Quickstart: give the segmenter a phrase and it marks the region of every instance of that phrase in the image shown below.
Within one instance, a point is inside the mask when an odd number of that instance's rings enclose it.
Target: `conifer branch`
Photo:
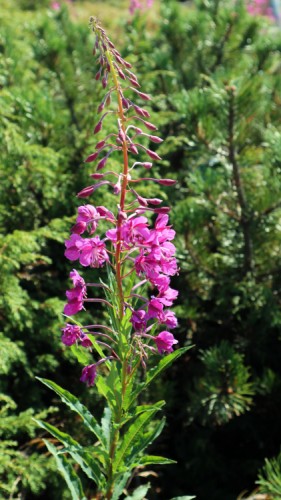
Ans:
[[[237,156],[236,152],[234,135],[235,115],[235,88],[231,86],[226,87],[229,97],[228,124],[228,138],[229,160],[232,167],[233,179],[241,212],[241,216],[239,222],[242,230],[244,243],[244,265],[243,274],[252,273],[254,268],[253,245],[251,234],[252,215],[250,211],[245,192],[241,176],[240,168],[237,161]]]

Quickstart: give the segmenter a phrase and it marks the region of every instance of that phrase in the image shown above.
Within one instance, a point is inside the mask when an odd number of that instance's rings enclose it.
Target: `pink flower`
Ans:
[[[59,2],[52,2],[51,4],[51,8],[54,10],[60,10],[61,7]]]
[[[141,244],[145,244],[150,235],[150,232],[147,226],[148,222],[146,217],[140,216],[141,217],[136,217],[127,221],[122,227],[122,236],[127,244],[135,244],[133,245]]]
[[[71,234],[70,239],[65,241],[65,243],[66,249],[64,254],[66,258],[67,258],[72,261],[79,259],[80,253],[80,248],[83,243],[84,240],[77,234]]]
[[[164,331],[154,338],[155,344],[156,342],[157,348],[159,353],[162,354],[165,352],[170,353],[173,351],[173,345],[178,343],[178,342],[171,333],[167,331]]]
[[[142,5],[139,0],[130,0],[130,4],[129,9],[130,14],[133,15],[137,9],[141,9],[142,7]]]
[[[160,319],[163,312],[163,305],[157,298],[153,297],[152,297],[150,301],[148,303],[148,308],[147,317],[148,319],[155,318]]]
[[[88,205],[78,207],[78,212],[77,223],[84,223],[89,226],[89,230],[90,234],[93,234],[97,227],[97,221],[100,217],[100,216],[95,207],[89,204],[86,204]]]
[[[107,253],[104,241],[100,240],[99,236],[92,238],[88,238],[82,239],[78,234],[72,234],[69,240],[65,241],[66,248],[65,255],[69,260],[75,260],[79,259],[80,264],[85,267],[89,266],[96,268],[101,267],[105,262],[109,261],[109,257]]]
[[[83,368],[82,373],[82,377],[81,375],[80,381],[86,383],[88,387],[93,386],[95,382],[95,380],[97,373],[96,365],[94,364],[90,365],[89,365]]]
[[[165,310],[161,316],[160,318],[161,324],[166,324],[167,327],[172,329],[177,327],[178,325],[177,319],[174,312],[173,312],[169,310]]]
[[[164,305],[167,306],[171,306],[173,302],[177,297],[178,295],[178,291],[169,287],[165,290],[165,291],[158,295],[157,299]]]
[[[63,334],[61,339],[64,344],[68,346],[70,346],[77,342],[80,337],[82,332],[80,327],[77,325],[70,324],[66,324],[66,325],[62,330]]]
[[[151,235],[149,241],[150,242],[158,245],[168,240],[169,241],[173,240],[175,236],[175,231],[170,227],[172,226],[167,226],[167,224],[169,220],[169,218],[167,214],[159,214],[156,220],[154,229],[151,230]]]
[[[81,244],[80,249],[80,254],[79,261],[81,265],[85,267],[89,266],[95,268],[101,267],[105,262],[109,261],[109,257],[106,251],[105,243],[97,236],[93,238],[83,240],[83,244]]]
[[[64,314],[70,316],[75,314],[83,309],[83,302],[86,295],[86,291],[87,291],[84,279],[83,279],[75,269],[70,273],[70,277],[73,281],[74,288],[66,291],[66,295],[68,302],[64,308]]]
[[[139,331],[145,329],[146,327],[146,313],[144,310],[140,309],[141,310],[133,311],[133,312],[130,320],[132,324],[135,331]]]
[[[150,280],[153,285],[158,288],[160,294],[164,292],[169,286],[170,282],[170,278],[167,276],[163,274],[156,274],[156,277],[152,276]]]
[[[80,338],[81,344],[82,346],[88,348],[86,347],[91,347],[93,345],[91,340],[89,338],[85,333],[81,331]]]

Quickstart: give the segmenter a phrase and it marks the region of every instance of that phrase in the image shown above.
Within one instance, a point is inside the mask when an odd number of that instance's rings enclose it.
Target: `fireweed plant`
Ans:
[[[148,138],[151,143],[159,144],[163,141],[154,134],[156,128],[149,120],[149,112],[134,101],[149,101],[150,97],[141,91],[137,77],[132,71],[130,63],[123,59],[96,19],[90,18],[90,24],[95,35],[94,54],[98,55],[99,68],[95,78],[101,82],[106,93],[97,109],[101,116],[94,129],[94,134],[101,132],[106,115],[113,114],[116,118],[116,130],[98,141],[93,152],[85,161],[89,163],[96,162],[95,172],[90,175],[94,182],[80,191],[77,196],[86,203],[79,206],[77,220],[66,243],[65,256],[72,262],[79,262],[82,268],[107,268],[107,282],[87,283],[77,269],[70,271],[72,286],[66,293],[67,302],[63,311],[68,321],[62,330],[62,342],[71,348],[78,360],[84,364],[80,380],[90,387],[94,385],[106,401],[101,424],[76,397],[49,380],[41,379],[43,383],[56,392],[68,406],[82,417],[85,426],[95,437],[84,447],[70,436],[48,423],[38,422],[40,426],[51,433],[64,446],[56,448],[50,441],[45,441],[67,483],[74,499],[88,498],[83,491],[82,483],[73,465],[74,461],[96,486],[95,498],[116,499],[121,497],[134,476],[147,465],[174,463],[169,459],[145,453],[146,448],[161,433],[165,419],[154,421],[153,417],[164,405],[163,400],[153,404],[138,404],[140,395],[159,374],[189,348],[182,348],[172,352],[177,341],[171,332],[177,325],[176,315],[170,309],[178,294],[170,285],[171,277],[179,272],[173,242],[175,232],[168,223],[169,206],[162,206],[162,200],[157,198],[145,198],[138,193],[138,185],[142,182],[154,182],[164,186],[172,186],[177,181],[146,176],[138,178],[138,170],[151,170],[153,160],[160,160],[159,154],[141,144],[142,137]],[[82,324],[76,320],[76,314],[94,303],[101,303],[107,310],[108,324]],[[87,202],[98,188],[105,185],[111,187],[117,198],[116,214],[104,206],[96,206]],[[121,172],[107,170],[111,154],[118,152],[123,160]],[[90,287],[98,287],[102,294],[101,298],[88,298],[87,292]],[[137,498],[143,498],[150,485],[141,486]],[[148,161],[136,161],[139,150],[144,151]],[[103,234],[99,233],[100,221],[109,228]],[[154,225],[149,225],[148,214],[154,219]]]

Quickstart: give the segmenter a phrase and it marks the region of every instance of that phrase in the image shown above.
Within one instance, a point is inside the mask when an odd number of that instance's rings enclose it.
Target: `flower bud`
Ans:
[[[109,156],[106,156],[102,158],[97,165],[96,169],[99,170],[103,168],[104,168],[104,167],[106,164],[108,157]]]
[[[88,156],[84,162],[91,162],[95,161],[99,154],[99,151],[96,152]]]
[[[165,186],[169,186],[173,185],[177,182],[176,180],[168,179],[155,179],[158,183]]]
[[[98,113],[102,112],[105,106],[105,103],[103,102],[98,106],[97,111]]]
[[[80,191],[77,195],[77,197],[81,198],[85,198],[91,195],[94,191],[94,186],[89,186]]]
[[[155,143],[162,143],[163,141],[164,140],[159,137],[150,135],[148,136],[151,141]]]
[[[97,124],[95,128],[94,129],[94,134],[97,134],[102,128],[102,120],[100,120]]]
[[[138,150],[135,144],[131,143],[129,147],[129,150],[134,154],[138,154]]]
[[[100,141],[96,144],[95,149],[98,150],[102,148],[105,144],[105,140],[101,140],[103,141]]]
[[[157,130],[157,127],[153,124],[149,122],[145,121],[143,121],[144,125],[150,130]]]
[[[155,152],[151,150],[145,148],[146,152],[152,159],[157,160],[161,160],[161,157]]]
[[[91,174],[90,177],[94,179],[100,179],[104,177],[104,174],[100,173],[93,173],[95,174]]]
[[[145,117],[149,117],[150,115],[148,111],[143,108],[140,107],[134,104],[133,105],[133,106],[137,114],[139,114],[141,116]]]
[[[131,90],[132,90],[142,99],[147,101],[151,100],[151,97],[149,95],[139,91],[138,90],[131,87],[130,86]]]
[[[140,88],[140,85],[137,80],[133,79],[134,78],[129,78],[130,83],[134,86],[138,88]]]
[[[117,67],[117,70],[119,75],[121,79],[126,80],[126,77],[121,69]]]

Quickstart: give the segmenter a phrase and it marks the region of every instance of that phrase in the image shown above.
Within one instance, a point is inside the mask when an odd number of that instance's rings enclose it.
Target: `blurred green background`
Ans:
[[[128,0],[60,2],[59,8],[48,1],[2,0],[0,14],[0,270],[0,370],[1,376],[0,389],[0,499],[69,499],[70,495],[42,441],[42,434],[31,420],[34,415],[42,417],[86,440],[82,426],[36,381],[35,376],[50,378],[78,396],[95,411],[100,412],[100,402],[94,390],[85,389],[79,381],[81,367],[61,342],[62,313],[71,265],[64,257],[64,242],[75,219],[78,202],[75,195],[88,182],[89,168],[82,163],[94,146],[93,128],[97,120],[96,109],[104,93],[94,78],[97,68],[92,53],[93,38],[88,27],[89,15],[98,16],[119,50],[132,63],[144,91],[154,96],[149,111],[165,141],[157,150],[164,161],[154,166],[154,174],[179,179],[176,188],[142,186],[143,195],[160,195],[172,205],[171,221],[177,232],[176,242],[181,272],[172,282],[181,292],[175,310],[181,322],[177,334],[180,345],[196,344],[186,357],[177,363],[147,396],[148,402],[165,397],[168,423],[157,445],[157,453],[177,460],[179,464],[145,472],[154,487],[149,498],[164,500],[189,493],[201,500],[231,500],[248,497],[255,489],[264,498],[281,499],[281,310],[281,201],[281,111],[281,31],[267,18],[249,15],[242,1],[199,0],[195,2],[155,1],[153,8],[130,15]],[[101,189],[93,203],[114,206],[114,197]],[[95,498],[93,485],[85,483],[88,498]],[[102,320],[103,311],[97,307],[96,316]]]

